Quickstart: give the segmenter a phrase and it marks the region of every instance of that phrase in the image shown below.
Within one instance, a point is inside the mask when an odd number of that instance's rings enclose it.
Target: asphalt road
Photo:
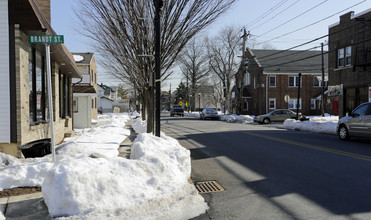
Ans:
[[[205,120],[183,117],[170,117],[162,114],[161,127],[163,132],[179,140],[180,144],[191,151],[192,163],[192,173],[191,177],[194,182],[215,180],[223,187],[225,191],[202,194],[210,207],[207,213],[194,219],[371,219],[371,140],[357,140],[349,142],[340,141],[337,136],[287,130],[283,129],[281,124],[265,125],[232,124],[219,121]]]

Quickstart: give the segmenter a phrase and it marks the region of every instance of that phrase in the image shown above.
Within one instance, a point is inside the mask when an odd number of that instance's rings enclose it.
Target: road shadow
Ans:
[[[222,160],[216,160],[220,166],[241,180],[247,186],[283,210],[291,216],[295,217],[294,213],[275,201],[275,198],[291,194],[297,194],[336,215],[343,215],[347,216],[358,213],[366,213],[371,212],[371,178],[369,178],[371,171],[371,142],[358,141],[354,142],[341,142],[336,136],[280,130],[269,131],[259,130],[249,130],[245,131],[233,131],[217,133],[205,133],[184,135],[184,139],[190,139],[205,147],[191,150],[192,159],[203,159],[212,157],[226,157],[264,177],[264,179],[248,181],[242,177],[242,172],[236,172],[228,167]],[[365,155],[364,159],[353,156],[358,154]],[[281,142],[276,140],[290,140],[287,142]]]

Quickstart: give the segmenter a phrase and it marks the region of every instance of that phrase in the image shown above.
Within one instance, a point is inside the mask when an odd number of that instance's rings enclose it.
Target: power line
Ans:
[[[259,25],[261,26],[265,24],[273,19],[287,10],[300,1],[301,0],[298,0],[296,1],[287,7],[283,10],[278,13],[277,14],[266,21],[260,24]],[[250,31],[255,29],[257,29],[253,27],[258,25],[257,24],[253,26],[250,28]]]
[[[285,50],[278,51],[278,52],[261,57],[260,58],[260,59],[264,59],[264,58],[273,56],[296,48],[304,46],[304,45],[312,43],[326,37],[328,37],[331,35],[327,34],[309,41],[292,47]],[[343,28],[336,31],[330,34],[333,35],[339,33],[345,30],[348,30],[349,28],[354,26],[358,24],[352,24],[348,25]],[[345,38],[350,36],[353,35],[353,33],[348,34],[350,35],[343,36],[340,38],[333,41],[338,41]],[[365,30],[358,31],[356,34],[363,32],[369,29],[365,29]]]
[[[264,66],[261,68],[266,68],[280,66],[288,64],[293,63],[304,60],[312,58],[323,55],[321,54],[316,54],[318,55],[314,55],[298,59],[290,61],[285,62],[278,64],[276,64],[268,66]],[[364,43],[370,41],[371,41],[371,38],[370,38],[350,44],[349,46],[352,46]],[[322,53],[324,54],[328,54],[332,52],[337,52],[337,49],[336,49]],[[333,43],[332,41],[331,43]]]
[[[277,9],[289,0],[283,0],[276,5],[270,9],[266,12],[256,18],[252,21],[245,26],[248,26],[253,23],[264,18],[269,14],[276,10]]]
[[[347,10],[356,6],[363,3],[368,0],[364,0],[351,6],[336,13],[324,18],[319,20],[315,22],[300,28],[295,30],[279,36],[274,38],[257,44],[258,45],[266,43],[271,41],[293,33],[301,30],[311,26],[328,19]]]
[[[275,30],[284,25],[290,22],[303,15],[316,8],[328,1],[329,0],[325,0],[315,6],[300,14],[292,18],[280,25],[260,35],[259,36],[259,37],[271,32],[274,30]]]

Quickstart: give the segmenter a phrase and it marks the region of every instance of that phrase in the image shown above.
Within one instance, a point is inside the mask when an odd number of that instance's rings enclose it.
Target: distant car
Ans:
[[[341,140],[348,140],[352,137],[350,136],[367,137],[371,138],[371,102],[367,102],[360,105],[351,112],[346,116],[340,119],[337,126],[337,132]]]
[[[263,115],[256,116],[254,119],[254,122],[256,122],[260,124],[265,123],[263,124],[268,124],[272,122],[282,122],[286,120],[286,119],[295,118],[297,114],[294,111],[286,109],[278,109]],[[300,112],[299,114],[299,118],[301,116]]]
[[[216,110],[214,109],[206,108],[205,110],[204,108],[200,114],[200,119],[208,119],[206,118],[215,119],[219,119],[219,116]]]
[[[172,107],[170,111],[170,116],[172,117],[176,115],[178,115],[184,117],[184,109],[179,105],[176,105],[172,106]]]

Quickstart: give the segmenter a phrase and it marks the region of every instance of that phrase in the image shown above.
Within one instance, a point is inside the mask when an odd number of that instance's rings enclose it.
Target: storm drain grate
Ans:
[[[216,192],[225,191],[225,190],[220,184],[215,181],[206,181],[204,182],[197,182],[196,181],[195,186],[199,193],[207,193]]]

